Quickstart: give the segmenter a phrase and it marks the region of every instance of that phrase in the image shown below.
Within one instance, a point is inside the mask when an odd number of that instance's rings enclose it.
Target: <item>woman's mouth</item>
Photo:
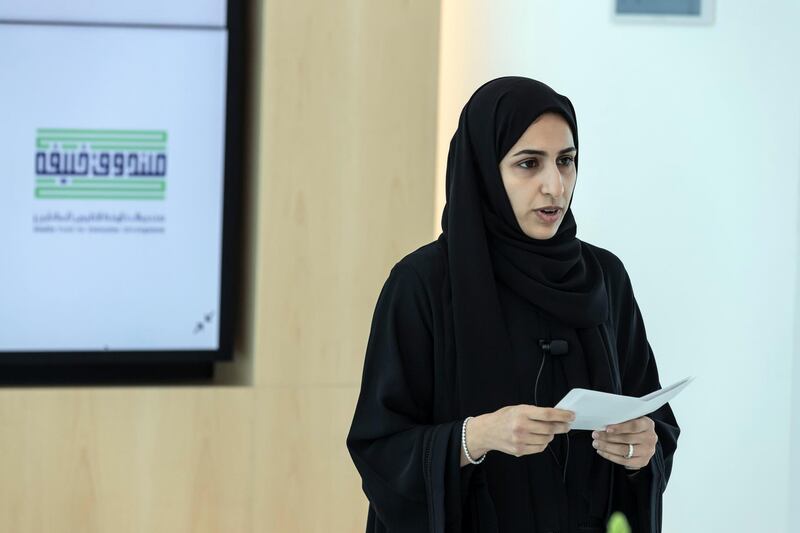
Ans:
[[[561,208],[543,208],[535,210],[535,211],[539,219],[544,223],[551,224],[555,222],[559,219]]]

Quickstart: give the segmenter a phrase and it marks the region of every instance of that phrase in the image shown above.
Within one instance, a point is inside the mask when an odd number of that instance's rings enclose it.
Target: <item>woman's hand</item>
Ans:
[[[553,439],[555,434],[565,433],[570,430],[570,423],[575,419],[572,411],[524,404],[502,407],[495,412],[481,415],[470,420],[467,425],[467,446],[472,457],[478,458],[488,451],[497,450],[518,457],[542,452]],[[462,450],[462,466],[467,462]]]
[[[594,440],[593,445],[601,456],[613,462],[624,466],[628,469],[638,469],[647,465],[654,454],[658,438],[655,432],[653,420],[645,416],[633,420],[607,426],[605,431],[594,431],[592,435]],[[625,458],[629,450],[628,444],[634,444],[633,455],[629,460]]]

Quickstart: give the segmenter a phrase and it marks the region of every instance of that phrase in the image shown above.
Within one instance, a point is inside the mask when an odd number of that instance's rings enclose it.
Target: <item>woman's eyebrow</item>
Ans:
[[[530,149],[524,149],[512,155],[514,157],[522,154],[547,156],[548,154],[546,151]],[[558,154],[561,154],[576,150],[574,147],[569,147],[559,151]]]

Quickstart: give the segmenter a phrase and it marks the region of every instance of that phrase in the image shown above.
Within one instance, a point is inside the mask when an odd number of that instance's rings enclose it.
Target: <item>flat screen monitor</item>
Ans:
[[[0,6],[0,253],[0,364],[226,361],[232,357],[238,202],[241,178],[241,139],[243,79],[243,21],[241,5],[237,0],[136,1],[132,2],[85,0],[66,3],[49,0],[5,0]]]

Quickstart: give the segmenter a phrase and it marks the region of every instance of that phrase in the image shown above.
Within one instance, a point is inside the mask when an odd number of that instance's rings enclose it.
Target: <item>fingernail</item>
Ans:
[[[598,441],[593,441],[593,447],[597,448],[599,445]]]
[[[598,439],[598,433],[599,432],[595,431],[592,433],[592,437],[596,439],[597,437]]]
[[[614,431],[614,429],[612,428],[606,428],[606,431],[609,433],[613,433]]]

